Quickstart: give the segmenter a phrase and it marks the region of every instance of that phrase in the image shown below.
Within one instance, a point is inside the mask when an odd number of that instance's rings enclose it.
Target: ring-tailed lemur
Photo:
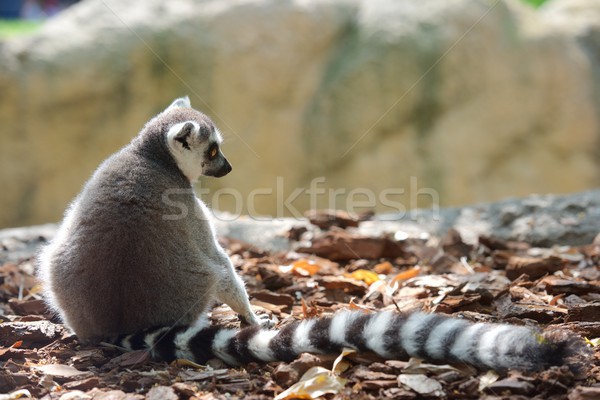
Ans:
[[[186,358],[202,363],[215,356],[234,366],[250,361],[290,360],[303,352],[337,352],[344,347],[369,350],[389,359],[408,355],[443,361],[463,361],[480,367],[534,370],[578,360],[586,352],[580,338],[558,331],[538,332],[530,328],[496,324],[473,323],[436,314],[417,313],[406,315],[389,312],[367,314],[356,311],[344,311],[327,317],[294,322],[278,330],[270,329],[252,312],[243,283],[217,240],[205,205],[194,195],[191,184],[202,175],[221,177],[233,169],[220,150],[221,136],[210,119],[192,108],[187,97],[175,100],[168,108],[149,121],[131,143],[102,163],[69,208],[54,240],[42,250],[38,259],[38,272],[44,286],[47,302],[82,341],[88,343],[110,338],[131,349],[149,348],[162,359]],[[225,302],[252,326],[236,330],[211,326],[206,315],[215,301]]]

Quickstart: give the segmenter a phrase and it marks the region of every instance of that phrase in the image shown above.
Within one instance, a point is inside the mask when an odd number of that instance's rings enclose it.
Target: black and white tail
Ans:
[[[581,338],[573,334],[556,330],[543,333],[527,327],[502,324],[475,323],[438,314],[415,313],[406,315],[388,311],[367,314],[361,311],[341,311],[332,316],[293,322],[278,330],[252,326],[239,329],[228,329],[211,326],[207,320],[202,320],[192,326],[170,328],[166,327],[153,329],[119,338],[118,344],[130,349],[151,349],[153,356],[166,360],[185,358],[201,364],[216,356],[231,365],[242,365],[252,361],[265,362],[278,360],[283,361],[294,360],[301,352],[338,354],[344,347],[364,351],[371,351],[387,359],[403,359],[412,356],[434,361],[464,362],[480,368],[538,370],[554,365],[567,365],[577,370],[589,351]]]

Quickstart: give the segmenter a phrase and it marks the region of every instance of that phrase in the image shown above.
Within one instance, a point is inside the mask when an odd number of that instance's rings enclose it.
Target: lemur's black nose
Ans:
[[[225,159],[225,162],[223,166],[216,172],[214,176],[217,177],[221,177],[226,175],[230,172],[232,171],[232,167],[230,163]]]

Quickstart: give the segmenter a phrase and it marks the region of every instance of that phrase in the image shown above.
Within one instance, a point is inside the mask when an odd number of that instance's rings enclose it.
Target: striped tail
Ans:
[[[538,370],[554,365],[567,365],[576,370],[581,368],[589,350],[581,338],[572,333],[556,330],[542,333],[530,328],[503,324],[475,323],[438,314],[416,313],[405,315],[387,311],[368,314],[361,311],[341,311],[332,316],[293,322],[278,330],[252,326],[239,329],[228,329],[211,326],[206,318],[189,327],[157,328],[120,338],[118,344],[130,349],[151,349],[153,356],[166,360],[185,358],[201,364],[216,356],[231,365],[242,365],[250,362],[291,361],[303,352],[337,354],[345,347],[363,351],[371,351],[387,359],[405,359],[410,356],[436,361],[453,362],[464,362],[480,368]]]

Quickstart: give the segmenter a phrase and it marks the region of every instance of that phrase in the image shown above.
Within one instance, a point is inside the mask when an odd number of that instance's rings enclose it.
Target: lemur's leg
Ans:
[[[230,306],[235,312],[239,314],[242,320],[247,323],[253,325],[258,325],[269,326],[273,324],[266,315],[257,316],[252,310],[244,284],[240,276],[235,271],[228,257],[227,262],[224,268],[225,270],[218,285],[217,296],[218,300]]]

